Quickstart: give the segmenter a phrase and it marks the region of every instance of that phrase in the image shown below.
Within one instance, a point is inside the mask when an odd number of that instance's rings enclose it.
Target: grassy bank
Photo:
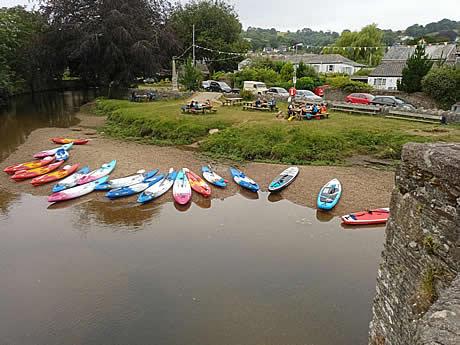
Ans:
[[[165,101],[150,103],[132,103],[127,101],[109,100],[97,100],[96,113],[108,115],[108,120],[105,129],[106,134],[120,138],[141,139],[147,142],[162,145],[185,145],[200,141],[200,150],[215,157],[228,158],[239,160],[254,160],[280,162],[294,164],[338,164],[354,154],[372,155],[379,158],[399,159],[402,147],[406,142],[460,141],[460,128],[415,123],[368,116],[360,116],[337,113],[331,114],[330,119],[321,121],[292,121],[278,120],[271,114],[243,111],[238,107],[219,107],[217,114],[207,115],[181,115],[180,107],[184,101]],[[220,129],[219,133],[212,135],[207,134],[210,129]]]

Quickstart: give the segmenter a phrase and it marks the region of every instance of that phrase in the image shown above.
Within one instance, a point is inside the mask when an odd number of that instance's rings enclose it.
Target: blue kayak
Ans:
[[[60,148],[62,149],[57,150],[55,157],[56,161],[65,161],[69,158],[69,154],[67,150]]]
[[[242,187],[249,190],[253,192],[257,192],[260,188],[258,184],[253,180],[245,175],[243,172],[238,169],[234,167],[231,167],[230,170],[232,176],[235,182],[236,183]]]
[[[159,182],[164,178],[164,174],[160,174],[150,178],[140,183],[133,185],[116,189],[109,191],[106,195],[108,198],[113,199],[129,196],[142,192],[151,186]]]
[[[176,178],[177,172],[171,168],[167,176],[163,178],[160,182],[152,185],[142,192],[139,196],[137,201],[140,203],[146,203],[150,201],[159,197],[167,192],[173,185]]]
[[[91,169],[87,166],[86,166],[81,169],[75,173],[62,180],[53,187],[52,192],[55,193],[66,189],[71,188],[77,185],[77,181],[83,176],[89,173]]]
[[[215,173],[210,167],[211,166],[203,166],[202,169],[202,174],[205,180],[210,183],[216,186],[223,188],[227,187],[227,181],[223,178]]]
[[[341,196],[342,192],[342,187],[340,181],[337,179],[333,179],[323,186],[320,191],[318,195],[317,202],[317,208],[324,210],[330,210],[336,206]]]
[[[116,189],[133,185],[140,183],[154,176],[160,171],[157,169],[147,172],[143,170],[138,171],[136,174],[116,179],[110,180],[103,184],[98,185],[95,190],[98,191],[107,191],[112,189]]]

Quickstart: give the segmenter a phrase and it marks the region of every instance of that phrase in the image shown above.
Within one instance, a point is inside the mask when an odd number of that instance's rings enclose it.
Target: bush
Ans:
[[[243,98],[244,101],[250,101],[254,98],[254,94],[251,91],[247,90],[241,90],[240,93],[240,97]]]
[[[445,109],[450,109],[451,105],[460,100],[460,68],[449,66],[445,66],[433,69],[423,78],[422,83],[423,91],[432,97],[439,105],[441,107]]]
[[[198,90],[200,88],[203,77],[201,71],[199,70],[194,66],[193,65],[191,60],[189,59],[184,66],[184,69],[182,74],[180,78],[180,82],[187,90],[194,91]]]
[[[356,81],[352,81],[349,76],[337,76],[335,77],[327,77],[325,82],[331,86],[331,87],[340,89],[346,92],[352,93],[355,92],[373,92],[373,87],[366,83]]]

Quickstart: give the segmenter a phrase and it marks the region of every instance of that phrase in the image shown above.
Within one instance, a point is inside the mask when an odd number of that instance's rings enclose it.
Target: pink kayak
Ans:
[[[70,144],[63,145],[59,147],[52,149],[39,152],[33,155],[35,156],[32,157],[37,158],[43,158],[49,156],[53,156],[61,149],[65,149],[63,150],[68,151],[72,148],[73,144],[74,143],[70,143]]]
[[[116,160],[114,160],[110,162],[102,165],[101,168],[95,170],[87,174],[82,176],[77,182],[78,185],[81,185],[89,183],[99,179],[110,174],[114,169],[116,165]]]
[[[187,204],[191,199],[192,193],[191,187],[189,182],[186,176],[184,169],[181,169],[177,174],[173,187],[173,195],[174,199],[178,204],[183,205]]]

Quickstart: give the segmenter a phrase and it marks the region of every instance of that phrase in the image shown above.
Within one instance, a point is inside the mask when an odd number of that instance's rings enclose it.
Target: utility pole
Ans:
[[[195,57],[196,59],[195,50],[195,24],[193,24],[193,30],[192,37],[193,43],[192,41],[193,57],[193,65],[194,67],[196,66]]]
[[[178,91],[178,78],[176,70],[176,59],[175,55],[172,59],[172,87],[173,91]]]

